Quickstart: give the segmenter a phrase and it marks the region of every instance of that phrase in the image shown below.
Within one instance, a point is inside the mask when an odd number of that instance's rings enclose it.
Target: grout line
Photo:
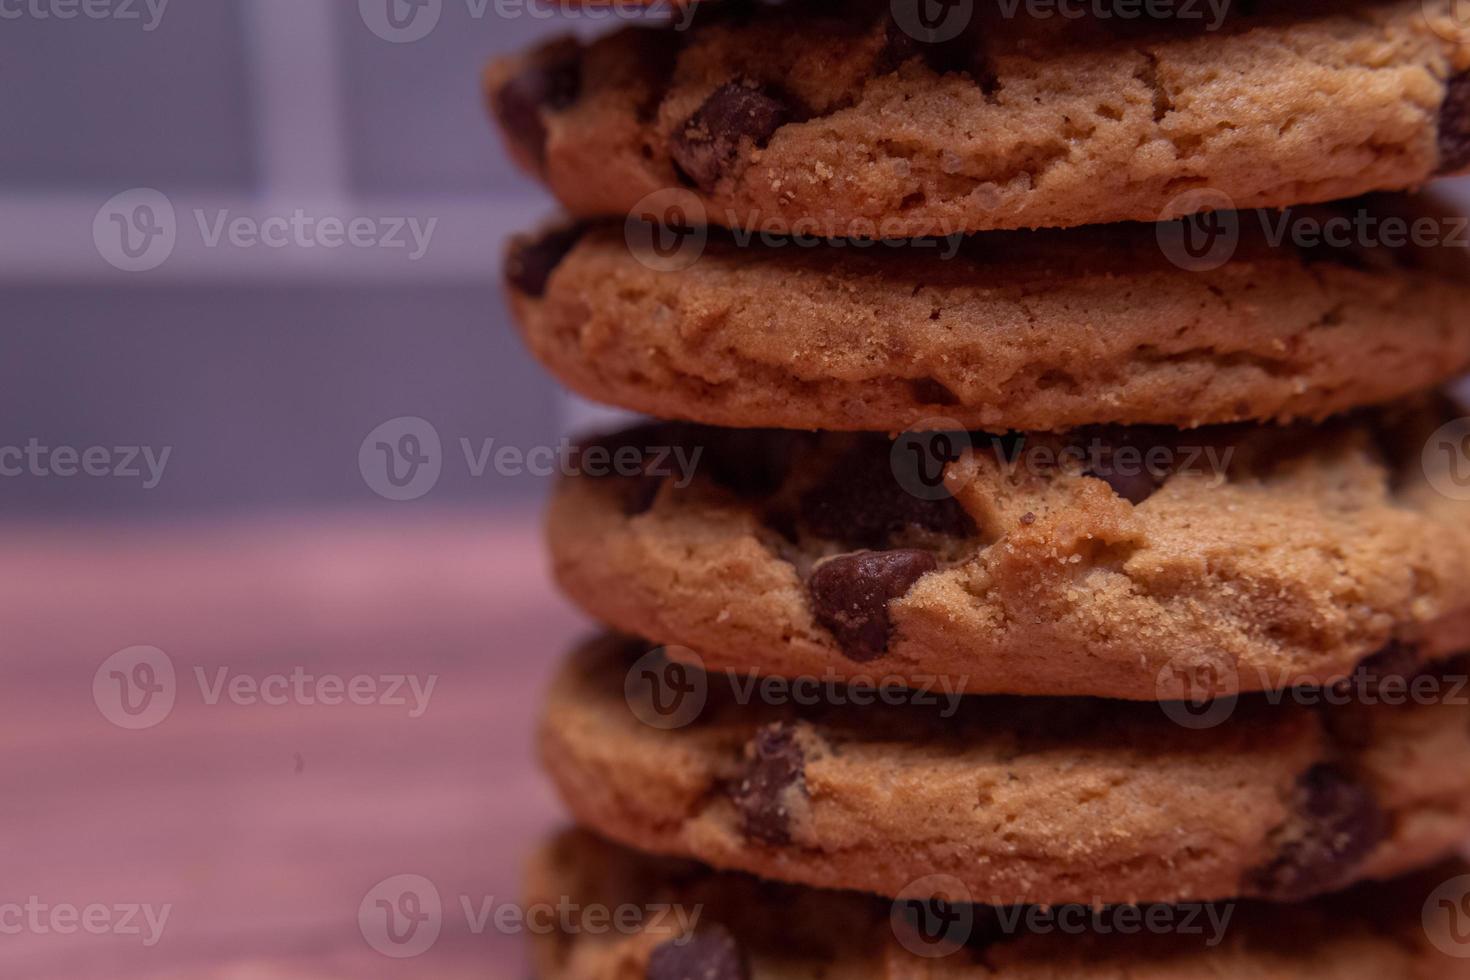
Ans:
[[[167,213],[155,207],[156,219],[172,228],[173,235],[160,264],[145,271],[126,272],[112,266],[102,253],[116,229],[98,221],[109,204],[99,195],[0,194],[0,283],[10,285],[52,283],[104,283],[143,286],[223,282],[444,282],[479,285],[496,283],[506,237],[541,223],[555,208],[540,196],[514,193],[461,196],[360,199],[349,203],[309,197],[287,202],[205,193],[167,196]],[[323,246],[311,232],[298,238],[283,223],[299,213],[309,219],[308,229],[321,228],[328,217],[344,224],[363,219],[380,244]],[[270,226],[292,238],[283,246],[232,241],[220,230],[237,221],[258,230]],[[429,234],[421,250],[413,234],[413,226]]]
[[[252,87],[263,195],[268,199],[308,196],[314,199],[343,200],[348,198],[348,170],[343,96],[335,19],[339,0],[249,0],[240,6]]]

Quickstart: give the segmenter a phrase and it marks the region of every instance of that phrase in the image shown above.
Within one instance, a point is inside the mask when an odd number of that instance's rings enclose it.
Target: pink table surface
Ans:
[[[568,643],[590,627],[551,591],[535,513],[491,517],[407,511],[403,513],[161,527],[8,527],[0,535],[0,853],[0,976],[38,978],[214,978],[284,980],[326,977],[526,978],[522,937],[480,927],[462,911],[516,901],[524,856],[562,818],[533,762],[532,733],[540,688]],[[426,709],[415,719],[406,705],[267,704],[206,696],[222,668],[255,681],[299,669],[316,677],[375,676],[384,692],[393,674],[438,677]],[[385,956],[370,947],[358,908],[377,883],[406,873],[430,880],[443,901],[442,933],[428,950],[410,959]],[[174,708],[154,727],[132,731],[110,722],[92,682],[109,655],[141,644],[163,650],[176,670]],[[128,906],[170,912],[155,944],[122,930]],[[96,935],[67,928],[66,909],[99,905]]]

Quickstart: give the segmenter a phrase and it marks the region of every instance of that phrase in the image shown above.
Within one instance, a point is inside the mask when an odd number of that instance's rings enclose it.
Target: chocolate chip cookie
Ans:
[[[1423,219],[1451,234],[1467,224],[1397,200],[1232,215],[1232,254],[1217,267],[1193,268],[1163,226],[1130,224],[1052,232],[991,232],[963,242],[835,243],[698,233],[687,261],[670,266],[643,252],[621,224],[563,228],[520,240],[509,253],[506,279],[513,308],[528,347],[562,382],[589,398],[656,416],[729,426],[898,431],[937,415],[969,428],[1054,430],[1099,423],[1178,425],[1321,417],[1438,385],[1470,367],[1470,275],[1465,248],[1326,247],[1314,234],[1334,222],[1366,220],[1376,228],[1406,228]],[[1296,243],[1275,233],[1284,223],[1304,232]]]
[[[1459,652],[1470,632],[1470,492],[1461,488],[1470,459],[1436,427],[1464,411],[1438,399],[1352,413],[1317,426],[1222,426],[1189,430],[1099,426],[1056,436],[910,432],[897,436],[653,425],[588,443],[598,459],[631,457],[620,473],[586,465],[558,484],[548,519],[555,576],[570,597],[612,628],[696,651],[710,667],[753,668],[776,675],[900,676],[917,682],[944,675],[969,692],[1158,699],[1333,683],[1371,656],[1405,656],[1413,663]]]
[[[946,4],[940,24],[922,16],[918,0],[816,0],[777,5],[736,3],[701,8],[689,30],[626,29],[587,46],[570,39],[492,64],[484,77],[488,102],[516,159],[578,216],[625,216],[654,192],[683,187],[698,201],[701,223],[869,239],[1167,218],[1203,209],[1276,207],[1409,187],[1470,168],[1470,54],[1452,13],[1453,0],[1299,0],[1227,5],[1217,20],[1039,16],[1030,5],[987,2]]]
[[[1465,866],[1451,863],[1391,884],[1362,886],[1342,895],[1290,907],[1257,903],[1091,909],[999,909],[961,904],[895,903],[854,894],[781,885],[741,874],[715,872],[695,863],[637,855],[582,832],[566,832],[552,839],[535,857],[527,877],[526,907],[551,909],[570,900],[576,912],[533,936],[533,957],[540,980],[818,980],[823,977],[875,980],[941,976],[965,980],[1038,980],[1045,978],[1250,978],[1254,980],[1375,980],[1445,980],[1470,976],[1470,959],[1455,957],[1461,946],[1445,930],[1427,934],[1419,916],[1442,885],[1466,874]],[[609,928],[602,917],[623,910],[625,927]],[[1423,923],[1438,923],[1438,910]]]
[[[588,643],[569,661],[553,685],[540,734],[542,759],[577,822],[626,845],[793,883],[867,891],[891,897],[930,898],[936,873],[962,883],[968,900],[987,905],[1209,901],[1239,896],[1294,901],[1434,863],[1470,835],[1470,701],[1443,676],[1437,702],[1311,707],[1242,697],[1227,717],[1188,725],[1161,705],[1084,699],[973,697],[934,701],[905,696],[851,704],[851,688],[833,687],[827,696],[791,696],[729,672],[667,673],[668,665],[639,642],[610,637]],[[668,713],[687,697],[697,709],[680,716]]]

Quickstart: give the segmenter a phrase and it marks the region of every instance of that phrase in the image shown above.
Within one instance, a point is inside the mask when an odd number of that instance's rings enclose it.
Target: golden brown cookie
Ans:
[[[565,384],[589,398],[652,415],[727,426],[899,431],[936,416],[969,428],[1055,430],[1100,423],[1177,425],[1312,418],[1389,400],[1445,382],[1470,367],[1469,223],[1399,200],[1232,215],[1235,239],[1226,258],[1195,266],[1165,226],[1129,224],[1050,232],[991,232],[963,242],[871,243],[751,238],[693,232],[671,265],[620,223],[558,230],[519,240],[507,259],[507,286],[522,335],[539,360]],[[1412,248],[1367,243],[1398,241],[1420,220],[1462,247]],[[1325,245],[1337,230],[1364,241],[1349,248]]]
[[[1364,687],[1350,702],[1322,708],[1246,697],[1202,725],[1155,704],[1079,699],[971,698],[932,701],[896,689],[872,703],[853,702],[851,688],[832,687],[814,697],[748,682],[747,675],[681,670],[637,642],[607,636],[578,650],[553,685],[541,730],[542,760],[578,823],[629,846],[800,884],[923,899],[944,891],[932,876],[942,874],[971,901],[987,905],[1209,901],[1241,896],[1294,901],[1434,863],[1470,836],[1470,706],[1463,667],[1446,668],[1430,695],[1396,704],[1378,701],[1380,687]]]
[[[655,192],[685,187],[708,222],[729,227],[800,230],[832,237],[895,237],[1171,218],[1201,209],[1276,207],[1409,187],[1470,166],[1470,48],[1461,43],[1450,0],[1299,0],[1225,5],[1222,20],[1176,18],[1160,23],[1111,17],[1033,17],[1033,4],[986,0],[945,5],[942,23],[924,25],[917,0],[853,0],[701,7],[689,30],[627,29],[586,46],[570,39],[494,63],[485,75],[486,96],[515,157],[578,216],[626,216]]]
[[[785,886],[740,874],[714,872],[692,862],[648,857],[608,844],[582,831],[559,834],[535,856],[527,878],[527,909],[572,908],[533,936],[533,954],[539,980],[904,980],[945,977],[955,980],[1244,980],[1452,980],[1470,975],[1465,943],[1454,938],[1450,921],[1432,903],[1438,889],[1466,874],[1464,865],[1451,864],[1390,884],[1359,887],[1343,895],[1295,906],[1240,903],[1162,907],[1011,909],[888,902],[850,893]],[[1463,887],[1450,886],[1443,895],[1463,897]],[[620,913],[625,926],[608,925]]]
[[[916,683],[942,676],[969,692],[1165,699],[1200,691],[1273,690],[1340,679],[1371,655],[1401,651],[1417,661],[1458,653],[1470,631],[1470,463],[1456,429],[1435,430],[1459,410],[1437,403],[1364,411],[1317,426],[1081,429],[1070,434],[994,437],[978,433],[816,434],[655,424],[592,443],[579,475],[560,481],[548,518],[555,576],[568,595],[603,622],[625,632],[692,649],[712,667],[752,668],[777,675],[899,675]]]

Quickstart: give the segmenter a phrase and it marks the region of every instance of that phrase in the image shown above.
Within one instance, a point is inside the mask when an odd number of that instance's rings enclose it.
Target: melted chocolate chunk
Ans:
[[[740,814],[742,830],[747,837],[777,846],[789,843],[791,826],[790,799],[793,793],[804,793],[804,754],[797,740],[795,727],[788,723],[772,723],[760,729],[747,747],[746,767],[742,779],[732,787],[731,798]]]
[[[895,537],[912,528],[957,537],[968,537],[978,533],[972,519],[951,495],[929,500],[908,491],[895,473],[889,441],[882,439],[868,439],[834,465],[819,484],[805,493],[798,503],[800,516],[811,533],[823,539],[845,542],[855,548],[884,549]]]
[[[712,192],[736,159],[743,144],[747,140],[756,147],[764,147],[775,132],[794,117],[790,102],[782,95],[745,79],[728,82],[716,90],[684,125],[670,137],[670,151],[672,158],[686,177],[706,193]]]
[[[1110,427],[1085,430],[1073,441],[1092,465],[1083,475],[1105,481],[1116,494],[1136,506],[1149,498],[1166,480],[1177,456],[1174,450],[1175,434],[1148,427]],[[1167,449],[1167,456],[1154,451]],[[1166,466],[1160,465],[1165,458],[1168,462]],[[1151,459],[1152,454],[1161,458]]]
[[[1084,475],[1102,480],[1110,486],[1116,494],[1136,506],[1151,497],[1162,483],[1148,472],[1126,474],[1112,471],[1102,473],[1087,471]]]
[[[1438,125],[1439,174],[1457,173],[1470,167],[1470,72],[1464,72],[1450,78],[1447,83],[1445,95],[1440,109]]]
[[[579,96],[581,87],[581,55],[575,44],[559,45],[546,52],[505,83],[492,95],[492,109],[510,140],[519,146],[541,166],[545,163],[547,132],[543,112],[563,110],[573,104]]]
[[[817,566],[806,583],[816,620],[834,635],[846,656],[857,662],[871,661],[883,655],[888,648],[892,627],[888,609],[889,602],[906,594],[918,579],[937,568],[937,561],[933,554],[913,548],[882,552],[867,551],[835,557]]]
[[[654,948],[649,958],[645,973],[646,980],[748,980],[749,972],[743,952],[737,941],[724,926],[703,926],[691,936],[666,941]]]
[[[1332,766],[1317,765],[1298,780],[1294,819],[1283,830],[1284,838],[1272,863],[1249,874],[1249,890],[1276,901],[1300,901],[1332,890],[1344,884],[1357,866],[1389,833],[1388,819],[1368,789]]]
[[[514,242],[506,262],[506,278],[515,289],[536,299],[545,295],[550,276],[580,240],[586,229],[581,224],[552,231],[536,239],[522,238]]]
[[[928,15],[933,13],[930,0],[901,0],[901,6],[897,3],[890,5],[884,43],[874,66],[876,73],[885,74],[895,71],[911,58],[919,57],[936,74],[969,72],[985,85],[987,80],[994,86],[994,75],[988,70],[987,59],[981,41],[979,20],[971,13],[957,36],[947,37],[951,32],[946,22],[948,18],[966,16],[963,10],[942,9],[940,21],[930,24]]]

